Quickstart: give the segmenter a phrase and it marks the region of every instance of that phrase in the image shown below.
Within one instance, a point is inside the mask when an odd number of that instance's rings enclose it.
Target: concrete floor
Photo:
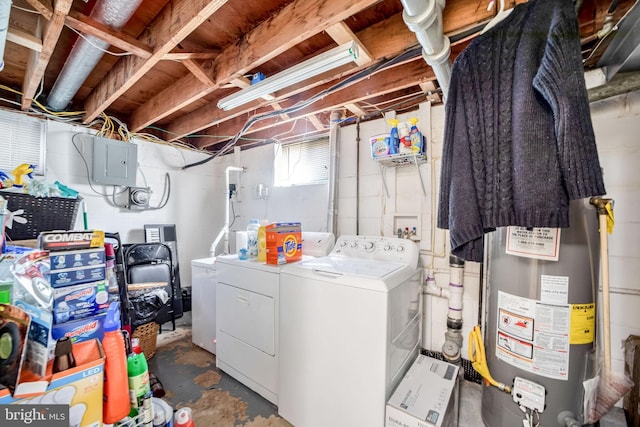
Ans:
[[[171,331],[171,324],[163,324],[163,332],[158,337],[156,355],[149,360],[149,368],[161,381],[166,391],[165,400],[175,409],[186,407],[192,408],[195,425],[199,427],[211,426],[222,427],[244,426],[251,427],[292,427],[289,423],[277,415],[277,407],[215,367],[215,356],[191,343],[191,313],[187,312],[183,317],[176,322],[176,331]],[[459,427],[478,427],[482,425],[480,413],[481,385],[463,380],[461,389],[460,402]],[[626,423],[623,411],[619,408],[614,408],[600,423],[600,427],[625,427]]]

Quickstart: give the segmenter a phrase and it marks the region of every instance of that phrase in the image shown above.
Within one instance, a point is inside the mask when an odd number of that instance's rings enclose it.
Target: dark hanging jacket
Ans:
[[[593,132],[580,49],[578,25],[573,3],[568,0],[533,0],[518,6],[501,22],[472,41],[454,62],[447,101],[438,216],[438,227],[450,230],[452,253],[468,261],[481,261],[483,256],[483,234],[501,226],[546,227],[569,227],[569,200],[604,194],[605,190]]]

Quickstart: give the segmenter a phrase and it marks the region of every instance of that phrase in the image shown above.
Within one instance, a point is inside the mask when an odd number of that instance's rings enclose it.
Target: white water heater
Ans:
[[[558,415],[570,413],[578,422],[583,423],[583,381],[595,376],[594,367],[596,300],[599,277],[599,248],[597,210],[585,199],[570,202],[570,227],[559,229],[552,228],[528,229],[520,227],[504,227],[486,235],[485,265],[487,293],[485,325],[485,345],[489,369],[496,380],[518,388],[511,396],[494,387],[482,388],[482,418],[487,427],[510,427],[523,425],[525,414],[520,406],[524,406],[534,421],[545,427],[565,426],[558,421]]]

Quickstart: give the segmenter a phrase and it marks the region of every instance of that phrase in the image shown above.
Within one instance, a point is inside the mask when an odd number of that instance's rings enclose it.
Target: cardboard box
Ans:
[[[50,270],[50,280],[51,286],[55,288],[83,283],[101,281],[105,280],[106,274],[105,264],[100,265],[94,265],[75,268],[71,268],[60,270]]]
[[[99,248],[104,246],[105,233],[101,230],[72,230],[70,231],[49,231],[40,233],[38,237],[38,244],[41,249],[52,251],[59,251],[94,248]]]
[[[50,381],[45,387],[38,390],[39,386],[29,388],[29,383],[20,384],[22,390],[16,389],[12,397],[8,389],[0,390],[0,404],[18,404],[22,403],[43,404],[64,404],[70,406],[70,425],[78,425],[83,427],[100,426],[102,422],[104,367],[104,354],[98,339],[73,345],[73,352],[77,367],[50,376]]]
[[[54,340],[57,340],[65,336],[69,337],[73,343],[96,339],[101,341],[104,336],[103,324],[106,317],[106,313],[103,314],[61,324],[53,325],[51,333]]]
[[[266,264],[279,265],[300,260],[302,257],[302,242],[301,223],[296,222],[290,223],[275,223],[265,226],[266,238]]]
[[[105,265],[106,262],[105,251],[103,247],[101,248],[56,252],[50,252],[50,260],[51,270],[57,271],[71,268],[75,268]]]
[[[416,360],[398,386],[387,403],[385,421],[386,427],[456,427],[458,416],[457,394],[458,388],[458,375],[459,367],[427,356],[419,355]]]
[[[54,322],[58,324],[81,319],[97,315],[106,312],[109,302],[109,296],[106,284],[104,280],[101,281],[86,283],[58,288],[54,288],[54,308],[53,312]]]

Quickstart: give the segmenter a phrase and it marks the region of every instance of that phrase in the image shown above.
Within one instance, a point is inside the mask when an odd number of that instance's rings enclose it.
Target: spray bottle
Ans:
[[[24,163],[15,168],[12,173],[14,176],[14,181],[13,186],[17,188],[22,188],[24,183],[23,176],[26,175],[30,178],[32,178],[32,172],[34,171],[35,167],[32,165]]]
[[[411,127],[409,135],[411,143],[412,151],[415,153],[425,153],[425,145],[423,140],[423,136],[417,127],[418,118],[413,117],[408,120],[411,124]]]
[[[131,338],[131,345],[132,350],[127,359],[127,365],[130,403],[131,409],[129,416],[137,420],[141,426],[148,427],[152,427],[153,417],[152,404],[152,395],[150,387],[148,367],[145,356],[141,349],[138,338]]]
[[[388,123],[392,126],[390,133],[390,140],[389,142],[390,154],[398,154],[399,143],[399,139],[398,128],[399,120],[395,119],[387,119]]]
[[[124,339],[120,329],[120,315],[119,302],[110,303],[104,323],[104,337],[102,341],[102,346],[105,354],[103,403],[103,423],[108,424],[112,424],[124,418],[129,414],[130,408],[130,403],[128,394],[129,390],[127,379],[127,363]]]

